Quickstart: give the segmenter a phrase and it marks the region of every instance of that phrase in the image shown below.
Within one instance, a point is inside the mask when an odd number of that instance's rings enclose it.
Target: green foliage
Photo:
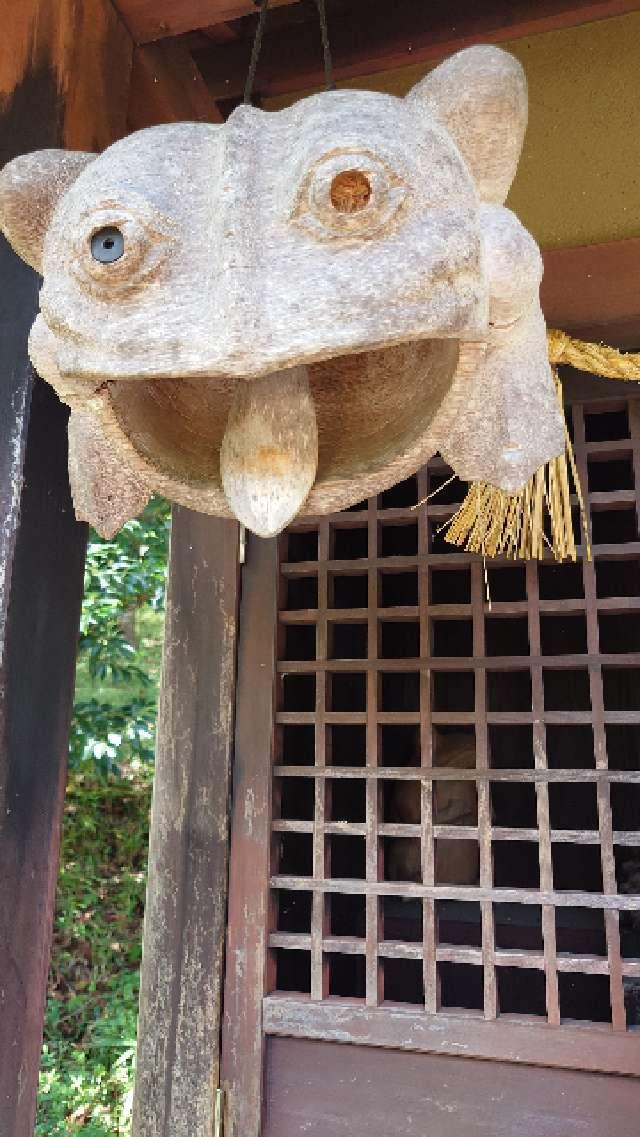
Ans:
[[[75,702],[70,737],[70,760],[72,768],[97,761],[105,770],[116,769],[134,759],[152,762],[155,742],[155,722],[159,677],[170,514],[168,503],[154,499],[139,519],[129,522],[111,541],[92,535],[88,545],[79,644]]]
[[[67,793],[52,957],[41,1069],[36,1137],[128,1137],[132,1097],[141,939],[152,770],[147,763],[136,762],[114,774],[98,769],[72,775]]]
[[[153,501],[139,519],[128,523],[112,541],[92,535],[88,545],[70,749],[71,778],[67,793],[38,1106],[36,1137],[127,1137],[132,1097],[150,796],[163,624],[170,509],[165,502]]]

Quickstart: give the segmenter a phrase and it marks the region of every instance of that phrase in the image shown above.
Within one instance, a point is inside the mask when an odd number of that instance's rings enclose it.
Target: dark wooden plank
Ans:
[[[51,938],[60,831],[65,783],[68,727],[73,693],[77,636],[82,590],[86,527],[75,522],[68,489],[66,433],[67,413],[51,390],[38,381],[32,396],[18,526],[14,530],[13,570],[7,604],[3,662],[0,677],[0,865],[0,1132],[16,1137],[32,1134]]]
[[[248,536],[246,564],[243,569],[238,656],[238,674],[227,942],[221,1072],[226,1104],[225,1137],[259,1137],[262,1107],[262,1001],[267,963],[268,899],[271,809],[271,762],[275,684],[277,542]]]
[[[221,122],[222,117],[190,53],[181,41],[169,41],[137,47],[134,52],[132,69],[128,115],[128,129],[132,131],[162,123],[186,121]]]
[[[29,328],[37,308],[38,281],[36,275],[14,255],[4,239],[0,236],[0,280],[2,284],[0,295],[0,365],[3,381],[2,402],[0,406],[0,644],[2,644],[9,596],[13,558],[19,520],[22,477],[33,376],[26,355],[26,342]],[[6,116],[0,119],[0,140],[7,125]]]
[[[635,0],[613,0],[599,3],[540,0],[534,5],[524,0],[498,0],[481,6],[471,0],[436,0],[426,5],[423,0],[396,0],[392,3],[373,3],[369,0],[349,0],[348,4],[327,12],[335,76],[339,80],[370,74],[417,63],[440,59],[463,47],[482,42],[501,42],[617,15],[637,9]],[[323,63],[317,18],[311,6],[307,21],[297,19],[282,27],[282,21],[268,21],[255,84],[255,94],[263,97],[304,90],[324,83]],[[214,45],[197,53],[198,62],[215,98],[234,97],[242,95],[251,49],[251,36],[239,42]],[[184,10],[185,5],[172,0],[174,10]]]
[[[287,1039],[270,1039],[267,1051],[267,1121],[264,1137],[374,1137],[388,1137],[391,1132],[413,1137],[552,1137],[601,1137],[605,1134],[633,1137],[637,1134],[637,1113],[640,1088],[635,1079],[509,1065],[495,1061],[473,1062],[461,1058],[403,1053],[352,1046]]]
[[[136,1086],[133,1123],[134,1137],[212,1137],[218,1079],[221,979],[225,926],[228,847],[228,802],[232,743],[237,607],[238,524],[175,508],[173,514],[170,572],[150,840],[149,879],[145,916]]]
[[[541,301],[548,324],[588,339],[605,341],[621,347],[636,349],[640,344],[640,237],[614,242],[543,251],[544,273],[541,290]],[[615,393],[611,380],[602,381],[602,397],[610,397]]]
[[[370,1008],[345,1000],[335,1000],[321,1004],[285,996],[272,996],[264,1000],[264,1024],[267,1035],[340,1043],[349,1042],[357,1046],[456,1056],[467,1060],[465,1066],[470,1072],[477,1065],[468,1059],[493,1060],[517,1065],[555,1067],[560,1070],[580,1070],[586,1072],[640,1077],[640,1048],[634,1033],[624,1034],[599,1025],[564,1025],[560,1030],[533,1016],[502,1016],[496,1021],[483,1020],[478,1013],[448,1013],[441,1011],[436,1015],[428,1015],[416,1008],[387,1005],[383,1008]],[[640,1083],[636,1082],[636,1094],[640,1094]],[[460,958],[458,949],[451,957]],[[536,966],[543,968],[542,958]],[[512,967],[515,960],[505,961]]]
[[[26,354],[27,335],[37,309],[38,279],[0,240],[0,784],[0,1134],[29,1137],[33,1128],[65,778],[68,725],[72,699],[86,529],[74,521],[68,486],[66,428],[68,413],[51,390],[33,377]],[[124,131],[131,40],[107,0],[63,0],[57,6],[43,0],[22,0],[19,10],[5,0],[0,6],[3,26],[3,50],[0,56],[0,164],[29,149],[65,145],[88,149],[107,144]]]
[[[200,29],[204,29],[238,19],[255,11],[254,0],[115,0],[115,5],[130,31],[136,43],[142,44]],[[270,0],[270,8],[298,2],[296,0]]]

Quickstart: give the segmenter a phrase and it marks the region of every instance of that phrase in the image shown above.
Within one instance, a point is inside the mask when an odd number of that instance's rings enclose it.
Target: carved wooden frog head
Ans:
[[[542,262],[534,241],[502,204],[516,169],[526,123],[526,84],[518,61],[493,46],[463,50],[430,73],[405,99],[353,89],[322,93],[274,114],[243,105],[222,125],[182,123],[135,132],[99,155],[44,151],[15,159],[0,174],[0,222],[13,247],[45,278],[28,349],[36,369],[70,406],[70,473],[77,513],[105,532],[114,532],[154,491],[203,512],[237,517],[261,535],[276,533],[299,512],[321,513],[345,507],[406,477],[439,449],[461,477],[517,490],[541,464],[564,449],[563,430],[552,383],[538,298]]]

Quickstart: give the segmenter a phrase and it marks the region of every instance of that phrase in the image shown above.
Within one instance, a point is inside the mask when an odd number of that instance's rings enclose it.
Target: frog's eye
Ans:
[[[296,221],[322,239],[339,237],[355,239],[373,237],[390,223],[401,208],[407,195],[406,185],[386,161],[368,151],[350,151],[327,156],[316,163],[308,173],[299,191],[293,216]]]
[[[92,235],[90,243],[91,254],[94,260],[102,264],[110,264],[118,260],[125,254],[125,240],[122,232],[117,226],[105,226]]]
[[[338,213],[354,213],[365,209],[371,200],[372,192],[371,182],[363,171],[356,169],[349,169],[336,174],[330,185],[330,200],[333,207]]]
[[[125,208],[115,203],[104,202],[88,210],[73,222],[72,257],[72,270],[83,286],[106,297],[114,297],[139,286],[142,282],[160,270],[176,239],[175,225],[145,202],[140,200]]]
[[[121,209],[102,208],[95,211],[81,225],[78,232],[77,245],[79,254],[78,271],[112,292],[131,285],[147,274],[162,255],[167,243],[161,228],[146,216]]]

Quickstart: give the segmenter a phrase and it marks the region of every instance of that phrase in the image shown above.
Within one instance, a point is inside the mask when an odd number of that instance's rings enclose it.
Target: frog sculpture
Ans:
[[[99,155],[48,150],[16,158],[0,173],[0,225],[18,254],[44,276],[39,309],[28,344],[34,367],[70,407],[69,468],[76,513],[108,536],[141,510],[152,492],[206,513],[236,517],[259,535],[275,535],[299,512],[317,514],[344,508],[409,476],[439,449],[461,478],[484,480],[512,493],[564,447],[563,426],[552,381],[539,298],[541,258],[534,240],[504,204],[520,155],[527,117],[526,81],[519,62],[494,46],[464,49],[433,70],[403,98],[359,90],[326,91],[275,113],[240,105],[223,125],[181,122],[132,133]]]

